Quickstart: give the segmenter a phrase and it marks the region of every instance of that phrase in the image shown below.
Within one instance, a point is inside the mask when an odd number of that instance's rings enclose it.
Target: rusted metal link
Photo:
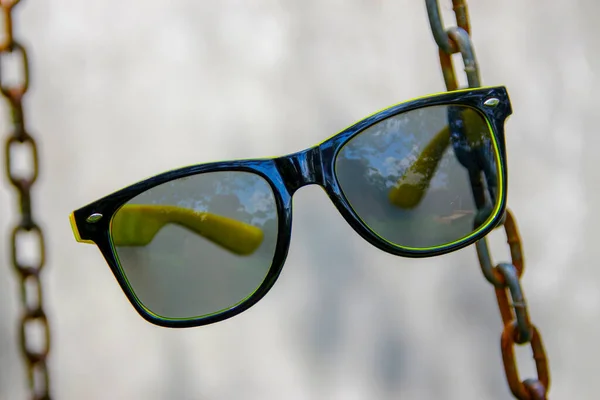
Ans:
[[[510,249],[511,259],[511,264],[515,267],[519,278],[522,276],[524,268],[524,262],[520,235],[513,215],[510,209],[506,209],[503,226],[506,234],[508,244]],[[486,238],[484,238],[476,243],[476,248],[478,257],[482,271],[486,279],[497,288],[504,288],[506,284],[504,277],[495,267],[491,258]]]
[[[496,268],[502,275],[506,283],[506,288],[502,289],[496,288],[496,294],[504,325],[516,318],[518,330],[515,339],[516,344],[522,344],[530,341],[532,334],[532,326],[530,320],[526,302],[515,266],[511,264],[501,263]],[[507,291],[510,292],[512,303],[512,311],[511,305],[508,301]]]
[[[450,27],[447,32],[457,45],[458,49],[462,56],[469,87],[477,87],[481,86],[479,74],[479,68],[476,59],[473,45],[469,33],[460,27]]]
[[[459,27],[448,28],[447,35],[452,38],[457,48],[457,52],[460,52],[462,57],[465,68],[464,70],[466,74],[469,87],[477,87],[481,86],[479,74],[479,70],[474,50],[469,34],[463,29]],[[448,91],[452,91],[458,89],[458,84],[454,66],[451,55],[440,49],[439,52],[440,63],[445,83]]]
[[[15,186],[20,187],[33,185],[37,180],[39,173],[39,163],[37,145],[31,136],[24,131],[23,134],[19,135],[14,134],[7,139],[5,150],[5,154],[6,170],[9,176],[10,182]],[[13,172],[13,159],[19,148],[19,147],[29,147],[30,157],[32,167],[31,176],[19,176]]]
[[[460,52],[462,56],[469,87],[476,87],[480,86],[477,63],[470,37],[470,26],[468,14],[468,8],[464,0],[453,0],[453,8],[458,27],[445,28],[441,16],[439,9],[439,5],[437,0],[426,0],[426,4],[429,21],[434,38],[439,48],[439,58],[445,83],[448,91],[452,91],[458,89],[458,85],[451,55]]]
[[[448,55],[453,54],[459,51],[453,39],[448,35],[443,23],[439,7],[438,0],[426,0],[426,5],[428,17],[433,35],[438,47]],[[467,6],[464,0],[453,0],[453,7],[457,21],[457,25],[468,33],[470,33],[470,27],[468,17],[468,11]]]
[[[538,376],[536,380],[521,381],[516,363],[514,352],[515,339],[518,333],[518,327],[515,321],[506,325],[502,334],[501,341],[501,347],[504,366],[509,386],[513,394],[517,399],[522,400],[544,399],[550,386],[550,377],[548,368],[547,359],[542,341],[536,326],[532,325],[532,335],[530,343],[535,363]]]
[[[29,87],[29,62],[26,50],[18,41],[13,41],[9,44],[0,53],[0,92],[7,97],[15,97],[19,96],[22,97]],[[9,85],[2,80],[2,58],[6,57],[8,53],[19,53],[21,66],[18,70],[22,73],[21,81],[13,85]]]
[[[43,309],[39,308],[35,309],[27,310],[21,318],[20,338],[23,352],[24,355],[31,364],[36,364],[45,361],[49,353],[50,347],[50,333],[46,314]],[[30,346],[27,335],[27,330],[29,326],[33,327],[36,323],[43,328],[43,342],[39,349],[30,348]]]
[[[38,275],[45,266],[45,244],[44,235],[40,227],[34,223],[33,225],[27,228],[20,225],[15,226],[12,231],[11,240],[12,259],[13,265],[22,278],[23,279],[30,275]],[[38,257],[37,262],[29,264],[24,264],[22,260],[19,259],[19,236],[21,235],[34,233],[37,237],[38,248],[35,250]]]
[[[21,280],[21,286],[22,304],[24,305],[26,310],[32,310],[43,309],[43,305],[42,288],[41,282],[39,278],[39,273],[33,273],[28,275]],[[33,297],[33,301],[31,300]]]
[[[469,87],[480,87],[480,81],[477,63],[470,36],[470,27],[468,15],[468,9],[465,0],[453,0],[453,7],[457,22],[458,27],[445,28],[440,14],[438,0],[426,0],[426,4],[429,21],[434,38],[439,48],[439,58],[445,83],[448,91],[458,90],[458,85],[456,75],[451,55],[460,52],[462,56]]]

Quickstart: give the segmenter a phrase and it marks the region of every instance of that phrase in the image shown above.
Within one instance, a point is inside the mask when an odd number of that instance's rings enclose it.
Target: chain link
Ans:
[[[507,209],[506,213],[500,226],[504,227],[511,256],[511,262],[494,265],[491,258],[489,248],[485,238],[475,244],[482,272],[487,280],[494,286],[497,300],[504,328],[501,338],[501,348],[505,372],[509,387],[516,399],[523,400],[539,400],[546,399],[550,384],[550,378],[547,359],[541,337],[535,325],[531,323],[525,298],[520,281],[524,268],[524,264],[521,239],[517,228],[516,221],[511,211]],[[445,29],[437,0],[425,0],[432,33],[439,48],[440,63],[447,90],[451,91],[459,88],[451,55],[461,52],[469,87],[480,87],[479,70],[470,35],[470,27],[466,0],[452,0],[454,12],[458,26]],[[523,345],[528,343],[531,347],[537,371],[537,378],[521,381],[514,354],[514,344]]]
[[[21,296],[23,309],[20,321],[20,346],[27,365],[28,380],[32,399],[39,400],[50,400],[49,372],[46,363],[50,348],[50,330],[47,317],[43,307],[43,292],[40,276],[45,264],[45,244],[43,231],[33,217],[31,191],[37,179],[39,170],[37,145],[35,139],[27,130],[23,108],[23,99],[29,88],[29,64],[26,48],[14,38],[14,21],[12,12],[20,0],[0,0],[0,10],[4,19],[4,41],[0,45],[0,92],[8,101],[12,123],[12,131],[5,143],[6,174],[10,182],[17,192],[20,210],[20,219],[13,228],[11,236],[11,259],[20,281]],[[6,67],[10,64],[18,73],[17,81],[9,83],[7,78]],[[28,160],[28,173],[19,173],[16,167],[17,158]],[[28,239],[35,243],[34,250],[27,252],[24,243]],[[41,344],[36,344],[35,330],[41,331]],[[35,256],[31,261],[31,252]]]

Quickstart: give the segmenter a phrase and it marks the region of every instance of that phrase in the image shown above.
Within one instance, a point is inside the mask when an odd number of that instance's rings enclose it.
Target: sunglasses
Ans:
[[[503,124],[512,111],[508,95],[504,86],[462,90],[427,96],[393,106],[367,117],[314,147],[283,157],[218,162],[195,165],[163,173],[115,192],[73,212],[69,218],[77,242],[96,244],[132,305],[143,318],[157,325],[171,327],[192,327],[218,322],[243,312],[256,303],[270,290],[282,270],[290,245],[292,221],[292,196],[301,187],[312,184],[321,186],[347,222],[362,238],[383,251],[404,257],[427,257],[445,254],[465,247],[481,239],[501,222],[505,210],[507,174]]]

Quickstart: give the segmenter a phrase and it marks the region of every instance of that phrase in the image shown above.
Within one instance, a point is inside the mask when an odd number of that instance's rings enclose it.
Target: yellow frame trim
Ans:
[[[80,243],[92,244],[96,244],[92,240],[88,240],[82,239],[79,233],[75,219],[74,213],[71,213],[69,217],[71,228],[76,241]]]

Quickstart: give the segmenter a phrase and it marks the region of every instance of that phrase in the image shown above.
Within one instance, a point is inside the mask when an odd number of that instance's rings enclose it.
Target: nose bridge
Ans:
[[[323,170],[321,160],[321,151],[318,145],[309,149],[275,159],[276,165],[290,194],[292,194],[301,187],[311,184],[316,184],[323,185]]]

